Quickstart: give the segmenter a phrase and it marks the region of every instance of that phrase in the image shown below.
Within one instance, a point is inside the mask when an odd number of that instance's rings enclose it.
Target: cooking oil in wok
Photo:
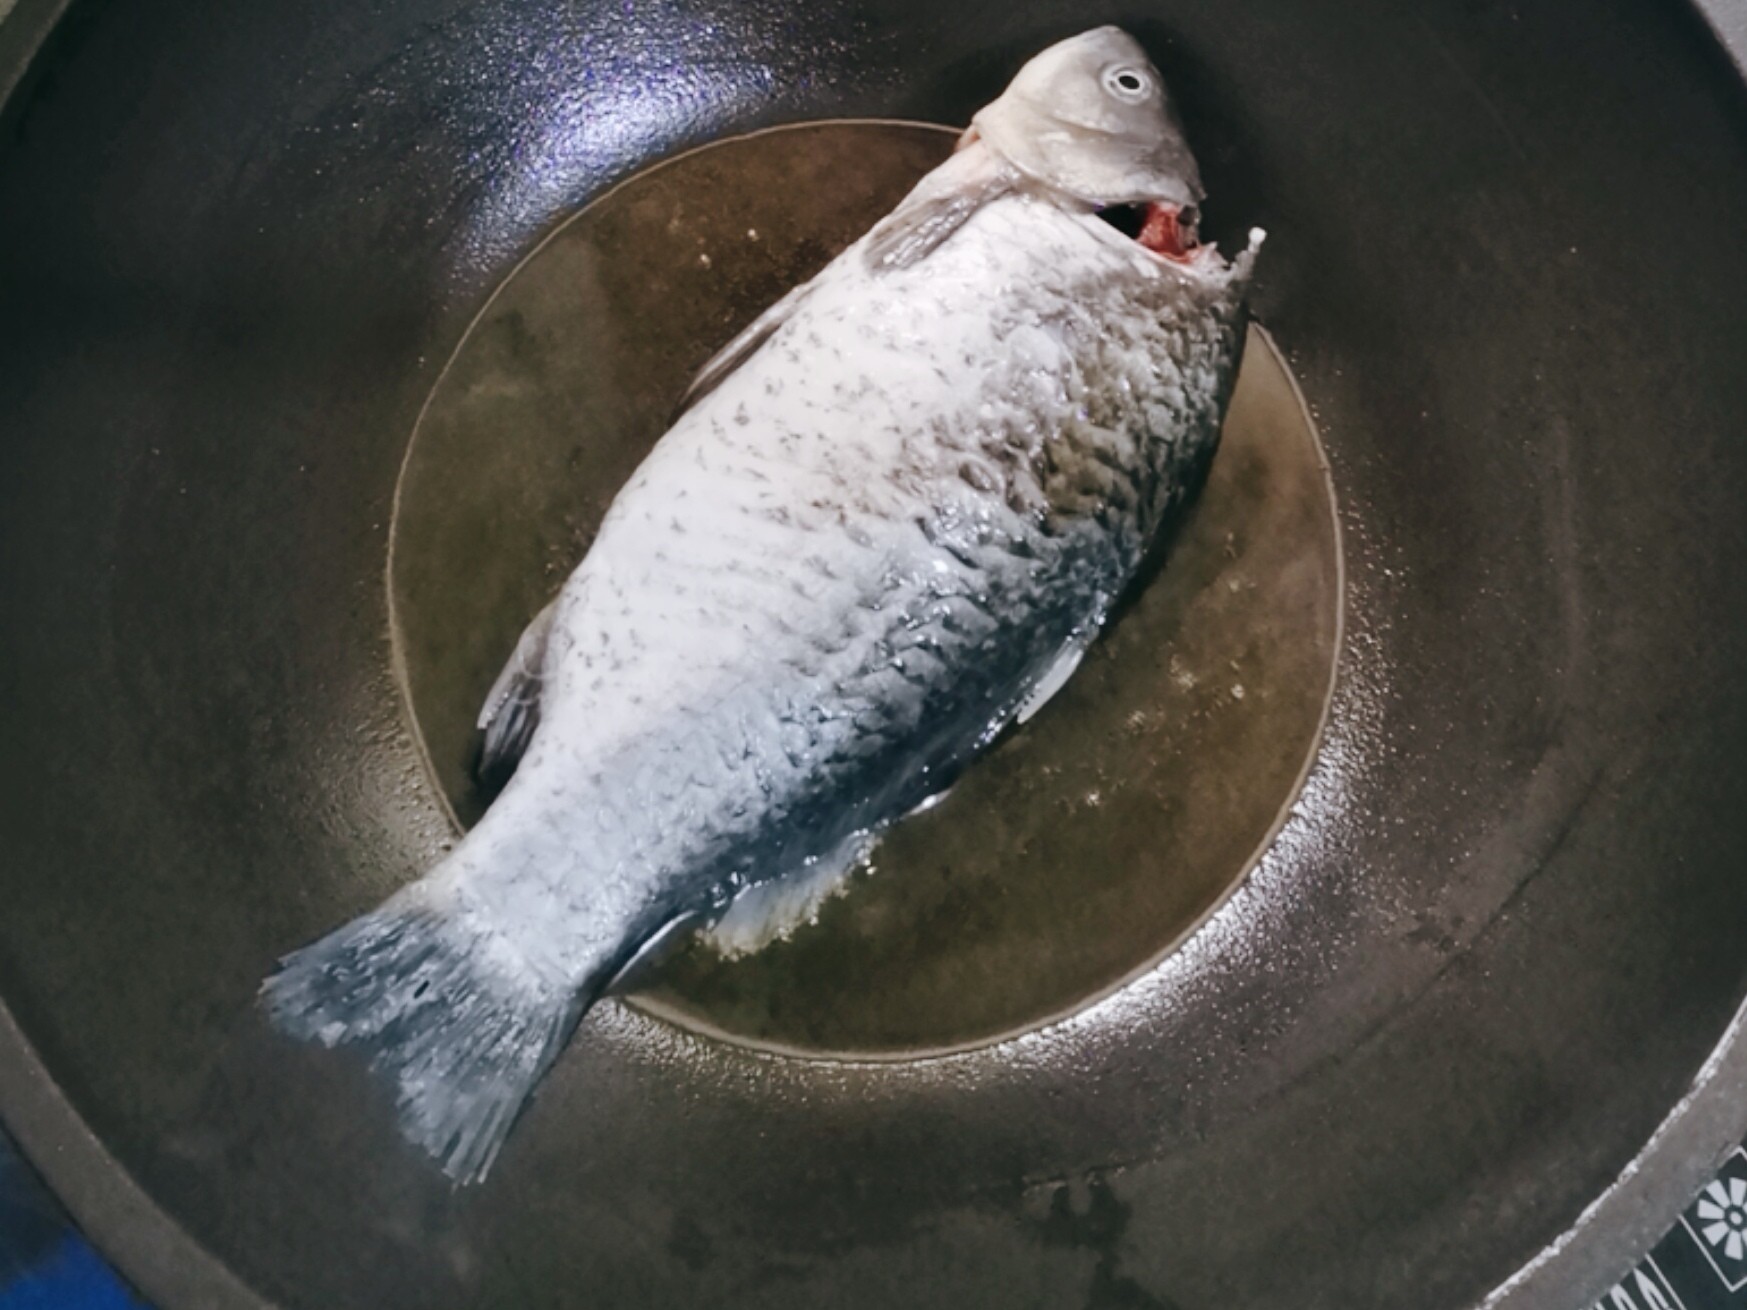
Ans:
[[[1167,561],[1052,702],[969,770],[944,801],[889,832],[848,888],[788,939],[732,961],[694,940],[667,959],[630,1003],[676,1023],[738,1041],[806,1053],[897,1057],[984,1042],[1070,1012],[1142,970],[1193,928],[1247,871],[1295,794],[1318,737],[1339,640],[1339,541],[1320,446],[1282,358],[1266,335],[1255,329],[1208,486],[1174,537]],[[489,800],[472,774],[477,709],[518,635],[583,556],[610,501],[663,431],[693,372],[734,332],[861,234],[951,149],[954,133],[915,124],[847,122],[804,125],[722,142],[657,166],[614,189],[559,228],[498,290],[439,381],[414,435],[397,496],[390,578],[399,666],[434,779],[461,825],[475,820]]]

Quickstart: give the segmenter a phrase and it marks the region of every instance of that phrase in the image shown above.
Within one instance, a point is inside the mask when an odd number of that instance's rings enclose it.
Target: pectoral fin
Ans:
[[[1014,188],[1021,176],[977,138],[974,128],[963,136],[953,156],[923,179],[897,208],[877,224],[866,239],[863,255],[875,269],[901,269],[918,263],[953,234],[983,205]],[[760,349],[795,313],[815,285],[811,281],[795,288],[767,309],[704,364],[682,397],[673,417],[677,418],[709,394]]]
[[[947,240],[984,205],[1015,188],[1020,175],[976,137],[967,134],[954,154],[919,183],[906,199],[871,231],[863,252],[869,266],[877,270],[902,269],[920,262]]]

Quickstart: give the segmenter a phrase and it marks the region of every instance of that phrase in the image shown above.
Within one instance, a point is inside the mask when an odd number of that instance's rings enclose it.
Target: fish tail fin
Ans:
[[[482,1181],[537,1082],[555,1061],[586,1005],[589,993],[536,975],[501,934],[481,923],[444,914],[417,895],[402,894],[287,957],[261,987],[262,1005],[275,1025],[289,1035],[330,1047],[353,1044],[366,1050],[372,1070],[394,1082],[402,1134],[429,1153],[458,1185]]]

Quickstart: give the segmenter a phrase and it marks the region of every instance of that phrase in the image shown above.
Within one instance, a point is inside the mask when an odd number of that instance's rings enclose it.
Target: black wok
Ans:
[[[398,0],[242,5],[163,0],[21,1],[1,34],[0,337],[0,1112],[121,1267],[165,1307],[907,1306],[1406,1307],[1577,1306],[1657,1234],[1747,1122],[1736,1022],[1747,971],[1747,97],[1702,20],[1664,0],[1258,0],[1084,8],[1055,3]],[[392,501],[411,432],[443,366],[495,286],[558,221],[648,163],[726,134],[810,118],[899,117],[958,125],[1047,40],[1117,20],[1148,44],[1181,99],[1220,223],[1271,230],[1255,303],[1322,426],[1345,545],[1344,636],[1326,732],[1301,800],[1250,879],[1182,949],[1084,1014],[1018,1038],[924,1061],[823,1062],[714,1041],[618,1004],[591,1016],[484,1188],[457,1193],[399,1142],[377,1091],[350,1062],[296,1051],[262,1031],[252,995],[275,958],[415,875],[450,832],[396,682],[384,574]]]

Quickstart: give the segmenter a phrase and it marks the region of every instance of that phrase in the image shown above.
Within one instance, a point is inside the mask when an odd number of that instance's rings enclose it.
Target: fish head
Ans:
[[[1138,42],[1120,28],[1105,25],[1052,45],[1024,65],[1001,96],[976,114],[966,140],[979,140],[1035,183],[1092,208],[1141,207],[1143,228],[1136,238],[1165,255],[1175,258],[1194,248],[1194,220],[1205,193],[1198,169],[1161,76]]]

